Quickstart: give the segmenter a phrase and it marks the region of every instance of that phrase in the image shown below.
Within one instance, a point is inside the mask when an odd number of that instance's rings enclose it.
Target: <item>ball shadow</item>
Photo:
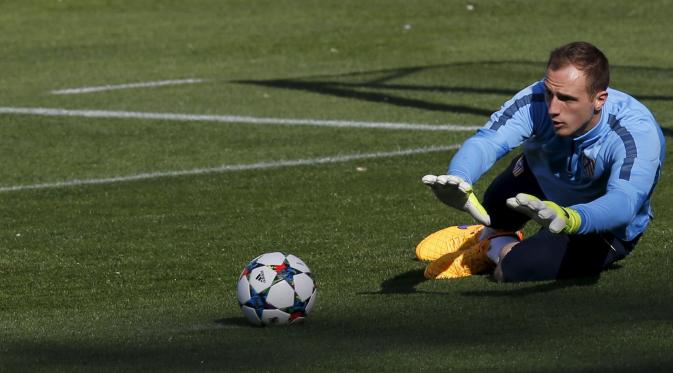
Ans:
[[[226,317],[228,318],[216,319],[218,320],[213,320],[214,323],[220,326],[227,326],[232,327],[230,326],[241,327],[254,327],[244,318],[246,317]]]

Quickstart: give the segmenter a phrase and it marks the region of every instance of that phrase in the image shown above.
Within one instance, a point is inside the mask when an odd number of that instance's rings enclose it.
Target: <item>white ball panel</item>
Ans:
[[[262,323],[266,325],[283,325],[288,324],[290,318],[290,314],[276,309],[271,309],[267,310],[262,310]]]
[[[294,303],[295,293],[293,288],[285,281],[280,281],[272,286],[269,291],[266,297],[266,302],[271,305],[277,308],[284,308],[292,306]]]
[[[241,308],[242,310],[244,315],[248,321],[254,325],[262,325],[262,320],[259,319],[256,312],[253,308],[246,306],[242,306]]]
[[[310,297],[313,292],[314,288],[314,283],[311,277],[307,273],[304,273],[293,276],[295,290],[301,301],[304,301]]]
[[[307,316],[308,315],[313,307],[316,300],[317,294],[317,290],[314,290],[313,294],[310,299],[305,308],[305,312]]]
[[[263,291],[271,286],[276,276],[276,272],[269,267],[263,266],[254,269],[250,272],[249,277],[250,286],[258,293]]]
[[[294,268],[302,272],[311,272],[308,266],[299,258],[294,255],[290,254],[286,257],[290,265]]]
[[[264,254],[257,259],[257,262],[261,264],[268,265],[279,265],[283,263],[285,259],[285,255],[283,253],[279,252],[271,252],[273,253],[268,253]]]
[[[250,285],[246,277],[247,276],[242,276],[239,280],[237,286],[237,295],[239,303],[243,304],[243,303],[247,302],[250,298]]]

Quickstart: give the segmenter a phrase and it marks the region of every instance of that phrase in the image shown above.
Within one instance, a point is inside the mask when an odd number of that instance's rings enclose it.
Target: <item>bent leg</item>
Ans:
[[[494,179],[485,192],[482,205],[491,217],[491,223],[490,227],[497,230],[514,232],[521,229],[530,218],[526,215],[513,210],[506,205],[506,200],[520,193],[530,194],[540,198],[545,199],[542,191],[535,177],[529,169],[524,156],[523,155],[514,159],[508,167]]]
[[[524,240],[512,247],[511,251],[504,256],[499,266],[498,271],[499,280],[511,282],[545,280],[593,276],[598,274],[612,263],[625,257],[633,246],[623,242],[608,234],[573,235],[555,234],[545,229],[541,229],[538,233]]]

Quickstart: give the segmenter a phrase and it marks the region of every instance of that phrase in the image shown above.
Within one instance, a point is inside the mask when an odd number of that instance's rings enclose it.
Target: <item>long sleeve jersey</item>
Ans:
[[[447,174],[459,176],[473,184],[502,157],[513,149],[522,146],[528,165],[538,182],[547,199],[576,210],[582,219],[578,234],[610,232],[620,239],[630,241],[644,232],[652,217],[650,198],[658,179],[665,154],[665,140],[661,129],[648,109],[634,98],[625,93],[609,88],[607,99],[603,106],[598,124],[588,132],[578,137],[562,137],[555,134],[544,97],[544,81],[538,81],[518,93],[503,105],[477,133],[466,141],[452,159]]]

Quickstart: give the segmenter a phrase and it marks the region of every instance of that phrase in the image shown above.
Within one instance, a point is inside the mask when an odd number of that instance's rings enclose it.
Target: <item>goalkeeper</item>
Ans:
[[[493,271],[497,281],[524,281],[595,275],[630,253],[647,227],[652,216],[650,198],[658,180],[665,153],[665,142],[661,129],[648,109],[631,96],[608,87],[609,77],[608,61],[600,50],[587,42],[574,42],[551,51],[544,79],[525,88],[504,104],[476,134],[467,140],[451,160],[447,175],[426,175],[422,180],[443,203],[469,212],[479,225],[451,227],[432,234],[416,247],[417,258],[431,262],[425,271],[426,278],[454,278]],[[504,155],[520,145],[523,152],[487,187],[481,204],[471,186]],[[523,239],[519,230],[531,219],[542,227],[536,234]]]

